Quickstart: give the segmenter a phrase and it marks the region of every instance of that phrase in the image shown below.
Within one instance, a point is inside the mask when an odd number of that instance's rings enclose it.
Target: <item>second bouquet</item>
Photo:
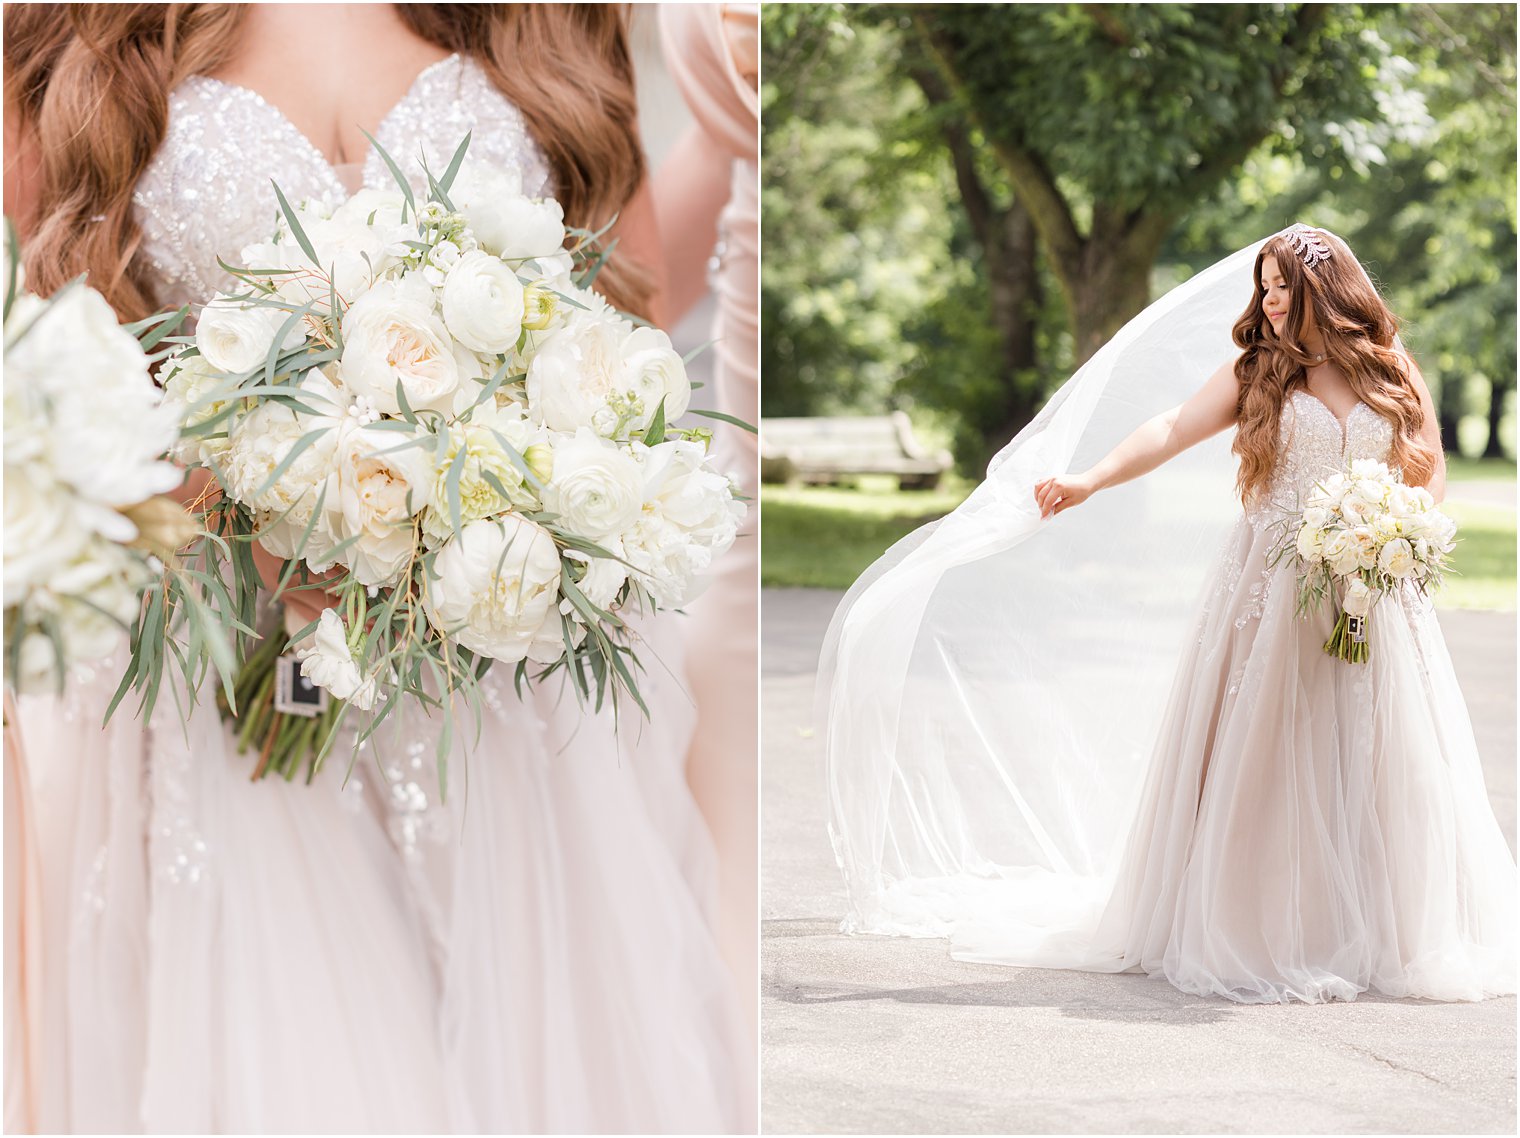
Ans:
[[[186,421],[178,458],[209,470],[220,488],[204,496],[208,559],[231,581],[241,623],[254,628],[258,590],[273,584],[277,597],[311,589],[334,602],[316,621],[288,621],[248,651],[236,684],[219,697],[245,745],[260,752],[256,774],[315,772],[350,709],[368,712],[365,736],[406,697],[443,712],[439,764],[449,748],[456,699],[475,704],[474,686],[493,664],[514,665],[518,687],[560,670],[590,707],[626,697],[642,708],[634,613],[681,606],[698,592],[706,570],[732,543],[746,507],[708,457],[709,431],[672,425],[687,410],[692,385],[666,334],[614,310],[589,287],[606,259],[593,233],[565,229],[557,202],[525,197],[515,176],[467,161],[468,137],[422,196],[383,151],[397,182],[395,191],[363,190],[343,203],[280,201],[280,223],[268,242],[242,249],[239,265],[224,264],[243,287],[215,297],[164,372],[165,390]],[[258,572],[255,543],[279,561],[277,582]],[[292,653],[299,661],[301,692],[290,681]]]

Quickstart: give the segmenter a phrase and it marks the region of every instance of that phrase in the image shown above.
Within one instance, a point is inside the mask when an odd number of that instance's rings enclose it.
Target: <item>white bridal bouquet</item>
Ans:
[[[7,220],[4,319],[4,632],[8,683],[16,690],[62,689],[69,666],[104,658],[139,620],[142,592],[153,584],[156,604],[167,594],[183,599],[186,572],[175,551],[199,533],[185,509],[164,494],[180,485],[184,473],[161,458],[176,441],[178,414],[164,403],[150,373],[151,351],[178,323],[184,312],[166,313],[124,328],[105,299],[78,279],[45,300],[25,291],[14,233]],[[220,635],[221,618],[200,604],[198,596],[185,605],[191,649],[230,669],[230,651]]]
[[[407,695],[445,712],[441,764],[455,692],[473,704],[474,686],[493,663],[515,664],[517,685],[565,668],[583,701],[626,693],[642,708],[628,613],[679,606],[695,595],[712,560],[729,548],[746,508],[707,457],[710,431],[672,426],[687,409],[692,386],[665,333],[618,313],[588,287],[607,256],[590,254],[598,234],[565,229],[557,201],[526,198],[516,176],[466,163],[467,136],[422,199],[385,152],[398,189],[362,191],[342,204],[290,203],[276,187],[282,217],[270,241],[242,249],[237,292],[215,297],[164,369],[166,391],[186,423],[177,456],[212,470],[224,493],[207,504],[208,529],[225,538],[238,617],[252,627],[258,578],[250,552],[253,541],[284,562],[277,590],[326,589],[337,601],[318,621],[267,639],[247,662],[223,711],[240,719],[240,739],[261,749],[259,768],[292,776],[304,759],[314,773],[349,707],[373,713],[366,734]],[[306,718],[282,698],[276,661],[294,646],[304,679],[330,696]]]
[[[1455,544],[1456,524],[1437,508],[1428,490],[1407,485],[1383,463],[1360,459],[1316,484],[1303,511],[1293,523],[1290,545],[1299,565],[1299,615],[1317,609],[1332,591],[1339,594],[1341,611],[1324,650],[1347,662],[1364,663],[1370,658],[1367,631],[1372,609],[1379,596],[1407,585],[1424,592],[1438,587],[1449,568],[1449,556]]]

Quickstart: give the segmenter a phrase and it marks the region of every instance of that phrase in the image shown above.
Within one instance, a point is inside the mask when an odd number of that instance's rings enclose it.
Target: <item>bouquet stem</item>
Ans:
[[[309,784],[320,769],[322,759],[342,715],[344,703],[330,698],[324,710],[315,716],[289,714],[275,709],[277,669],[290,646],[289,638],[276,633],[266,638],[240,668],[233,688],[238,709],[235,713],[223,693],[218,692],[218,705],[224,721],[234,725],[238,752],[243,755],[256,746],[259,757],[250,777],[255,782],[272,772],[291,782],[304,764],[307,780]]]
[[[1366,663],[1370,657],[1370,647],[1366,634],[1368,617],[1353,617],[1341,610],[1330,636],[1324,644],[1324,652],[1349,663]]]

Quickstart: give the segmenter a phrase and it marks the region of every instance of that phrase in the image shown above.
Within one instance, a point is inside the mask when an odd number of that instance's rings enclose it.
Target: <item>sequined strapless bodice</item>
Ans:
[[[326,198],[335,204],[350,196],[341,175],[285,115],[252,90],[205,76],[194,76],[170,93],[167,135],[137,186],[133,203],[161,304],[203,303],[231,280],[218,266],[217,258],[235,260],[243,246],[269,238],[274,228],[278,205],[271,182],[276,182],[291,202]],[[459,140],[471,132],[469,159],[519,171],[529,195],[550,193],[548,165],[518,110],[491,82],[471,56],[454,54],[426,68],[374,132],[379,143],[397,160],[417,190],[426,186],[417,155],[425,154],[430,168],[441,173]],[[395,181],[378,153],[371,150],[361,170],[364,187],[393,188]]]
[[[1280,458],[1263,504],[1248,511],[1253,521],[1273,520],[1285,512],[1298,511],[1317,480],[1353,460],[1368,459],[1388,463],[1392,458],[1393,425],[1362,402],[1357,402],[1343,425],[1325,403],[1302,389],[1293,391],[1284,402],[1280,418]]]

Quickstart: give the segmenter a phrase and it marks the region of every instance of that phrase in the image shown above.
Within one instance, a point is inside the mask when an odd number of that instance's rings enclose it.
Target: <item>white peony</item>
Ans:
[[[1323,530],[1331,524],[1334,516],[1331,510],[1322,506],[1311,505],[1303,512],[1303,525],[1309,528]]]
[[[692,600],[707,583],[700,578],[710,569],[712,562],[732,545],[745,512],[744,504],[734,499],[730,480],[704,466],[705,450],[700,444],[678,439],[650,448],[635,444],[644,466],[644,499],[639,519],[623,538],[627,560],[639,570],[639,580],[659,605],[673,608]]]
[[[281,328],[290,319],[291,313],[267,304],[254,305],[235,300],[219,292],[204,308],[197,323],[195,338],[196,346],[211,366],[219,370],[236,374],[248,373],[264,365]],[[305,329],[299,320],[287,333],[281,345],[281,350],[295,348],[305,340]]]
[[[665,407],[665,420],[671,423],[685,413],[690,401],[691,388],[683,360],[673,349],[666,333],[655,328],[636,327],[627,337],[621,349],[624,354],[619,385],[624,392],[637,397],[642,405],[642,411],[634,429],[646,429],[663,399]]]
[[[552,199],[531,199],[524,195],[520,176],[515,172],[467,161],[448,194],[483,248],[507,260],[517,260],[554,254],[562,248],[565,238],[562,207]]]
[[[1333,572],[1340,576],[1349,576],[1360,568],[1357,544],[1350,531],[1340,530],[1332,533],[1326,538],[1322,548],[1322,556],[1324,561],[1329,564]]]
[[[1377,566],[1383,572],[1397,579],[1407,578],[1413,571],[1416,564],[1414,550],[1409,541],[1402,538],[1395,538],[1384,545],[1377,559]]]
[[[4,540],[3,583],[4,605],[8,608],[24,600],[30,590],[44,586],[62,567],[81,553],[91,538],[90,529],[78,518],[71,495],[50,479],[36,480],[28,469],[6,463],[4,474]]]
[[[1324,530],[1310,525],[1306,523],[1300,530],[1295,543],[1298,554],[1303,560],[1312,564],[1323,560],[1325,540],[1326,535]]]
[[[517,515],[507,514],[498,519],[473,522],[438,551],[424,593],[424,607],[434,627],[474,652],[508,663],[526,659],[536,640],[548,641],[557,627],[561,562],[558,550],[548,532]]]
[[[374,677],[364,677],[350,650],[342,621],[331,608],[322,612],[310,646],[299,649],[297,654],[301,662],[301,673],[316,686],[327,690],[334,698],[347,701],[363,711],[373,709],[381,694]]]
[[[575,584],[593,606],[607,611],[616,600],[628,577],[627,567],[616,559],[624,554],[621,542],[614,539],[603,544],[614,557],[601,557],[573,550],[566,551],[566,558],[584,565],[584,574]],[[577,621],[582,621],[581,614],[567,598],[560,605],[561,612]]]
[[[556,526],[569,533],[596,541],[620,535],[638,519],[643,495],[643,473],[638,462],[624,450],[583,427],[573,437],[557,441],[554,447],[554,474],[545,491],[544,504],[548,511],[557,515]]]
[[[216,397],[227,392],[231,385],[202,355],[175,356],[165,365],[164,386],[164,403],[186,429],[192,429],[210,421],[226,409],[227,401]],[[177,461],[208,466],[219,464],[230,444],[228,432],[233,417],[226,416],[207,429],[208,433],[183,435],[171,452]]]
[[[399,414],[398,385],[411,409],[451,410],[463,379],[480,372],[476,360],[460,358],[463,348],[455,344],[434,306],[432,289],[417,276],[381,282],[358,298],[348,310],[342,322],[344,349],[339,366],[341,378],[354,394],[366,397],[383,413]]]
[[[521,334],[524,314],[524,290],[513,271],[498,258],[479,249],[462,255],[447,273],[441,295],[444,323],[459,341],[475,351],[490,354],[504,353],[513,348]]]
[[[627,327],[616,318],[577,310],[563,328],[548,335],[532,358],[527,371],[526,391],[530,412],[551,429],[571,434],[585,425],[604,437],[611,436],[623,420],[616,408],[622,376],[622,347]]]

